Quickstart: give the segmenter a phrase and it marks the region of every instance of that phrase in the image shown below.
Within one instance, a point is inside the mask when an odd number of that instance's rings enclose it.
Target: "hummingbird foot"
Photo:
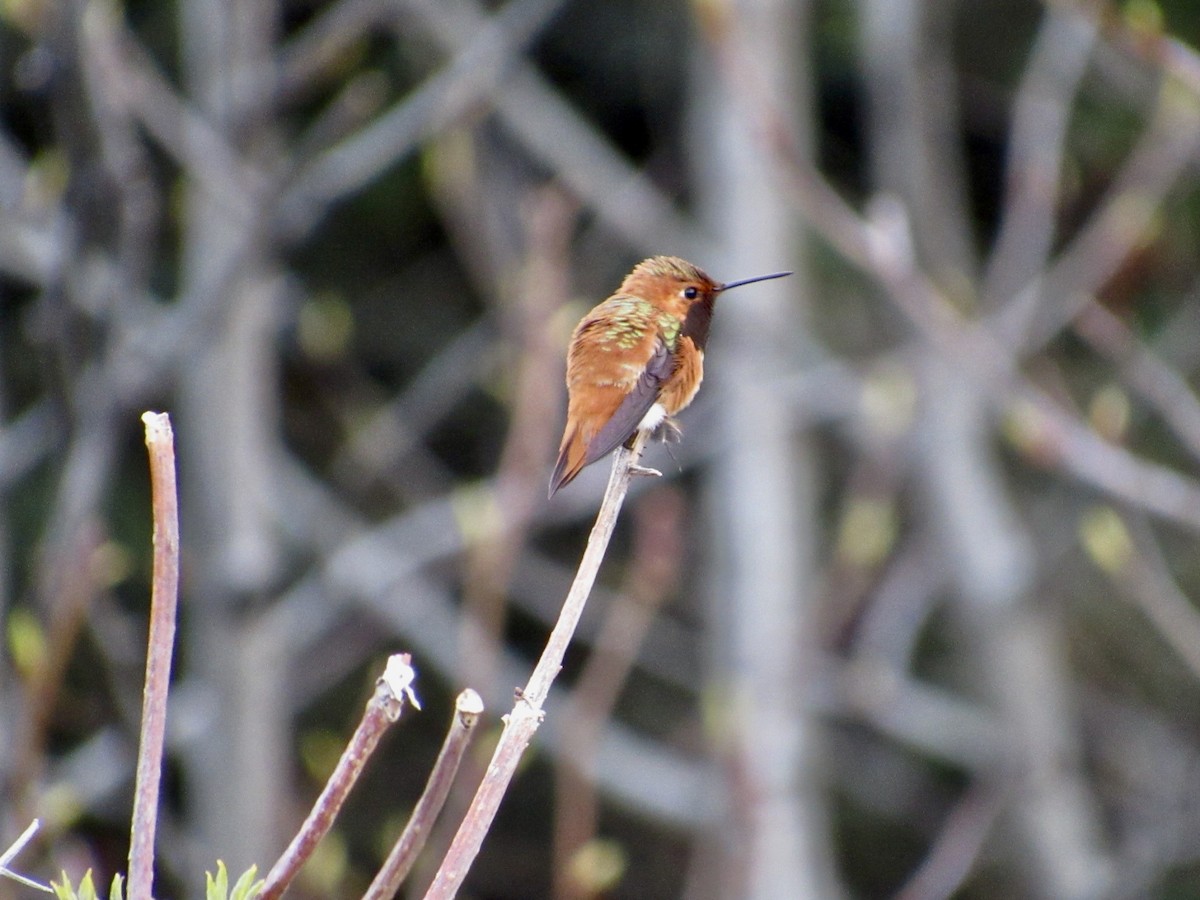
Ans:
[[[631,476],[662,477],[662,473],[657,469],[646,467],[639,465],[629,465],[628,470]]]
[[[664,444],[680,443],[683,434],[682,430],[673,417],[665,417],[654,433],[654,437]]]

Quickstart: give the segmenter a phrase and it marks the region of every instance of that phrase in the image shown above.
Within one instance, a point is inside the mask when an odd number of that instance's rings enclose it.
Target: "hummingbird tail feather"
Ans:
[[[578,438],[577,432],[572,431],[563,441],[550,482],[549,497],[553,497],[556,491],[567,484],[575,478],[586,463],[586,447],[583,441]]]

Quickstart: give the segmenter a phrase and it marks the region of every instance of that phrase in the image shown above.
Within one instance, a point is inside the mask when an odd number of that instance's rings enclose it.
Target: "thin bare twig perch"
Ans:
[[[557,899],[596,896],[598,886],[585,883],[573,862],[582,849],[596,837],[600,805],[595,775],[598,744],[636,662],[638,653],[662,605],[678,582],[683,554],[683,524],[687,506],[679,489],[659,488],[634,510],[634,553],[624,590],[609,604],[591,653],[576,681],[561,724],[562,748],[556,767],[554,834],[554,895]]]
[[[408,875],[446,801],[475,727],[484,708],[481,697],[473,689],[465,689],[457,698],[454,717],[424,791],[415,808],[407,825],[362,900],[390,900]]]
[[[286,890],[323,837],[328,833],[345,800],[384,733],[400,718],[406,700],[416,708],[420,708],[412,689],[415,674],[409,654],[396,654],[388,658],[384,673],[377,681],[375,691],[356,730],[312,810],[289,846],[268,874],[258,900],[277,900]]]
[[[424,900],[449,900],[455,896],[480,848],[521,758],[543,718],[543,704],[559,671],[603,559],[633,474],[659,474],[637,466],[645,440],[645,432],[638,432],[632,448],[621,447],[616,451],[607,488],[579,567],[558,619],[539,660],[524,689],[518,690],[514,708],[506,718],[506,724],[482,782]]]

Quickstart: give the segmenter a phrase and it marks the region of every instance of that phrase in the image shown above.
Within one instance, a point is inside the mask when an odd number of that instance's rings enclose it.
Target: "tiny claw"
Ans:
[[[683,431],[672,417],[666,417],[655,431],[654,435],[661,443],[666,444],[676,443],[681,442]]]
[[[662,477],[662,474],[659,470],[639,465],[630,465],[627,472],[632,476]]]

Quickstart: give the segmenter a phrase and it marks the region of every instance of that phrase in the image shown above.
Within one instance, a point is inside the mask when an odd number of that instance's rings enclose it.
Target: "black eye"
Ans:
[[[686,299],[691,300],[695,299],[698,295],[698,289],[693,286],[688,286],[683,290],[683,295]]]

